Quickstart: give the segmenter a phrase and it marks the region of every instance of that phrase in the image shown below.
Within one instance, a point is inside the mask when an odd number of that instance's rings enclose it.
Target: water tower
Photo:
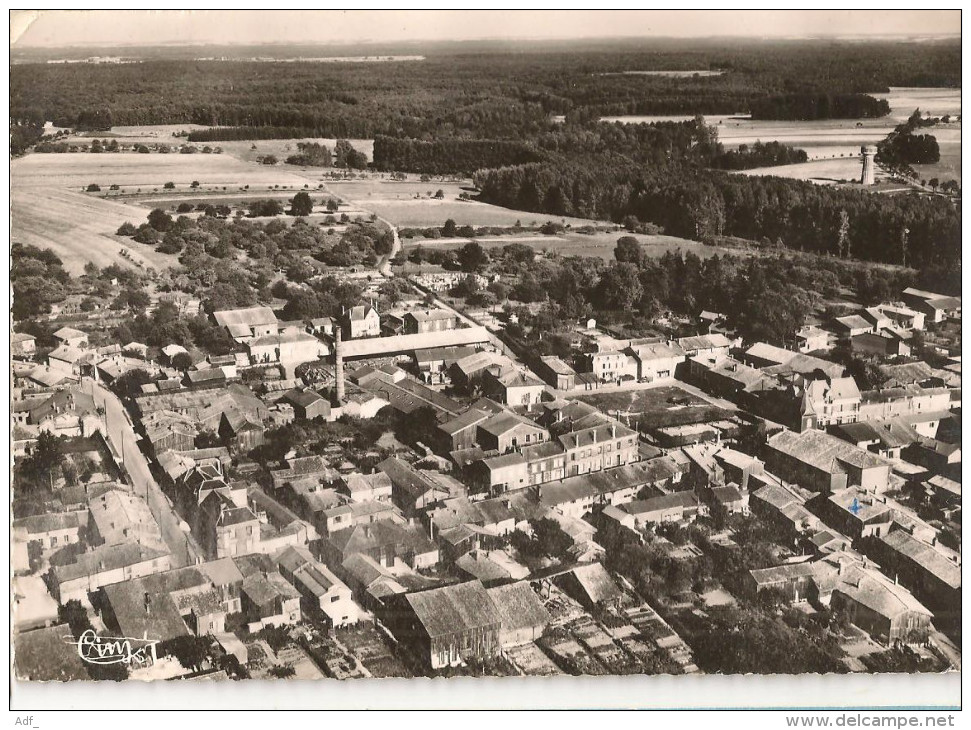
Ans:
[[[866,186],[874,185],[875,180],[875,165],[874,158],[877,152],[877,147],[874,145],[866,145],[861,148],[861,154],[863,162],[862,166],[861,185]]]

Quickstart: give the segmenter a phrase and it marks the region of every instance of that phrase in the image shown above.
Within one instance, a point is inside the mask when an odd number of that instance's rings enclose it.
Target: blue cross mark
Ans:
[[[858,501],[858,500],[855,496],[853,502],[849,508],[856,516],[862,508]]]

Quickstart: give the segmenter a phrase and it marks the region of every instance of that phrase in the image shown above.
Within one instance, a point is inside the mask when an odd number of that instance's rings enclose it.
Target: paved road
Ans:
[[[96,405],[104,410],[104,422],[107,428],[107,437],[130,477],[136,494],[145,499],[158,523],[164,540],[172,555],[173,568],[196,563],[198,548],[181,527],[182,521],[172,508],[167,498],[152,475],[146,458],[139,449],[136,436],[128,415],[120,399],[96,381],[86,378],[81,386],[94,398]]]

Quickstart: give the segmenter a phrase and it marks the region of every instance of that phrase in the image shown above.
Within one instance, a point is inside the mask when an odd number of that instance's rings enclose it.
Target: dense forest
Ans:
[[[473,178],[483,201],[515,209],[560,216],[574,216],[623,222],[630,219],[659,226],[668,234],[710,242],[724,235],[795,249],[935,270],[951,285],[960,279],[960,207],[949,199],[912,194],[874,195],[864,190],[819,186],[808,182],[774,177],[743,177],[708,169],[726,156],[713,129],[700,120],[678,124],[650,125],[650,135],[643,131],[636,145],[629,138],[615,149],[587,153],[568,147],[549,161],[478,171]]]
[[[875,98],[866,94],[814,94],[805,93],[773,96],[753,101],[750,109],[752,118],[767,120],[807,120],[875,118],[885,116],[890,113],[889,103],[885,100]]]
[[[388,171],[400,170],[430,174],[462,174],[469,175],[481,168],[497,167],[541,161],[546,157],[531,144],[511,140],[465,139],[439,139],[428,141],[377,136],[374,141],[374,167],[379,170]]]
[[[785,95],[846,95],[885,92],[892,86],[960,86],[960,42],[916,43],[759,42],[748,41],[665,41],[587,44],[569,50],[555,44],[534,43],[513,53],[502,47],[472,52],[458,45],[427,53],[424,61],[380,64],[300,63],[275,64],[250,61],[153,60],[124,65],[31,63],[12,66],[10,77],[11,118],[18,122],[52,121],[59,126],[89,125],[195,124],[232,127],[286,128],[296,137],[308,136],[370,138],[380,134],[421,139],[456,137],[523,140],[551,127],[550,115],[567,115],[581,120],[616,114],[728,114],[750,110],[756,100]],[[646,70],[720,70],[722,75],[675,78],[622,72]]]

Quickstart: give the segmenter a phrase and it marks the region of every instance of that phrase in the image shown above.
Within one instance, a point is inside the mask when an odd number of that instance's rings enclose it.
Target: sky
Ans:
[[[373,10],[311,11],[307,10],[251,11],[180,10],[16,11],[11,11],[11,45],[18,47],[42,47],[84,45],[106,45],[319,43],[494,39],[498,38],[535,39],[745,36],[763,37],[929,35],[956,35],[960,33],[960,11],[904,11],[850,10],[797,11],[686,10],[666,11],[551,11],[539,10],[387,11]]]

